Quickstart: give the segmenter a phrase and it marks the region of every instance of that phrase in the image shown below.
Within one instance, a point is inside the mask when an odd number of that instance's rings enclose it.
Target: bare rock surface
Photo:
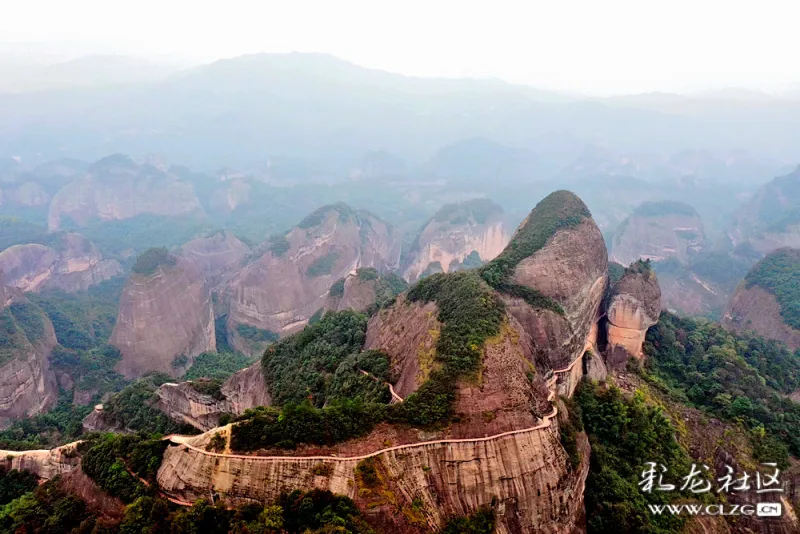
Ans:
[[[611,368],[623,368],[630,357],[643,358],[642,347],[648,327],[657,323],[661,308],[660,298],[661,294],[656,274],[650,267],[640,263],[629,268],[611,290],[607,310],[607,362]]]
[[[390,226],[371,214],[353,209],[343,204],[322,207],[310,215],[282,238],[266,246],[267,250],[257,259],[239,271],[226,288],[230,310],[228,314],[228,334],[234,347],[252,355],[263,350],[262,346],[252,347],[241,333],[240,325],[254,327],[281,336],[293,333],[303,328],[314,314],[325,306],[330,287],[334,282],[361,267],[374,267],[380,272],[392,271],[399,266],[400,242]]]
[[[216,350],[214,318],[210,288],[205,279],[192,264],[180,257],[174,266],[159,266],[152,275],[132,274],[122,291],[117,320],[109,343],[120,349],[122,357],[118,370],[128,378],[138,377],[150,371],[158,371],[177,376],[192,364],[194,357],[204,352]],[[180,365],[173,365],[174,360],[183,356],[186,361]]]
[[[260,406],[270,406],[271,398],[266,386],[260,362],[236,373],[221,386],[219,399],[200,393],[188,382],[163,384],[156,392],[158,399],[154,406],[178,423],[187,424],[204,431],[219,426],[220,417],[224,414],[241,415],[245,410]]]
[[[5,283],[25,291],[39,291],[43,289],[55,288],[70,292],[82,290],[122,273],[122,268],[118,261],[111,259],[105,259],[96,246],[79,234],[67,233],[60,237],[58,249],[38,244],[28,244],[14,245],[0,252],[0,269],[5,273]]]
[[[60,229],[68,218],[82,227],[94,219],[107,220],[122,220],[145,214],[172,216],[201,211],[201,206],[190,183],[183,181],[161,168],[148,164],[139,164],[126,156],[118,154],[104,158],[93,164],[83,176],[67,184],[54,195],[49,207],[48,226],[50,230]]]
[[[737,290],[727,307],[722,321],[723,325],[738,331],[752,331],[766,338],[782,341],[793,351],[800,347],[800,330],[795,329],[785,323],[781,316],[780,307],[774,295],[762,288],[757,286],[747,288],[742,285]]]
[[[240,268],[250,253],[250,247],[236,237],[229,231],[223,231],[210,236],[191,240],[181,248],[181,255],[194,265],[209,281],[215,282]]]
[[[14,303],[25,303],[26,299],[19,291],[7,287],[3,292],[3,301],[0,305],[3,314],[6,343],[2,350],[2,364],[0,364],[0,428],[5,428],[15,419],[33,416],[43,412],[50,408],[57,400],[58,390],[55,376],[49,365],[49,356],[57,341],[52,324],[45,314],[38,310],[42,328],[39,338],[30,339],[22,327],[18,319],[14,318],[12,311],[6,307]]]
[[[404,278],[410,282],[414,282],[427,272],[432,263],[441,266],[441,272],[449,272],[463,267],[466,260],[468,268],[470,261],[486,262],[497,256],[508,243],[509,236],[504,227],[502,207],[486,199],[476,199],[458,204],[447,205],[440,209],[425,226],[413,246],[408,264],[404,271]]]
[[[623,265],[627,265],[639,259],[650,259],[655,262],[673,257],[682,263],[687,263],[691,255],[698,253],[706,247],[706,240],[702,221],[694,208],[686,204],[678,202],[646,202],[638,207],[627,219],[623,221],[613,235],[611,250],[611,259]]]

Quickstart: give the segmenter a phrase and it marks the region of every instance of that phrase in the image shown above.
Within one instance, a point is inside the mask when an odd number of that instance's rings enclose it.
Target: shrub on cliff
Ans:
[[[787,248],[778,250],[765,257],[748,272],[745,278],[746,287],[758,286],[772,293],[780,306],[780,314],[786,324],[796,329],[800,329],[800,250]]]
[[[132,268],[132,272],[144,276],[149,276],[155,273],[158,268],[162,266],[166,267],[175,266],[177,259],[171,255],[165,247],[159,247],[157,248],[150,248],[138,256]]]
[[[482,277],[488,284],[499,291],[522,298],[532,306],[547,309],[563,314],[563,310],[558,304],[534,289],[514,284],[510,280],[514,270],[521,261],[539,251],[557,231],[579,225],[592,215],[584,204],[575,194],[562,190],[551,193],[537,204],[501,254],[479,270]]]

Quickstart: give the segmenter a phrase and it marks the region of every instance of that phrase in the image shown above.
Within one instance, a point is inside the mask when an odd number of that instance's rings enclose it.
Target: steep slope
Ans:
[[[783,247],[800,247],[800,165],[794,171],[786,175],[775,178],[760,188],[748,202],[736,210],[733,223],[727,234],[735,246],[748,242],[761,254],[767,254],[773,250]]]
[[[43,289],[55,288],[70,292],[84,290],[93,285],[122,273],[122,268],[118,261],[111,259],[105,259],[95,245],[79,234],[67,233],[59,237],[53,247],[37,244],[14,245],[0,252],[0,269],[5,275],[5,283],[24,291],[39,291]]]
[[[315,313],[325,305],[331,285],[352,271],[364,267],[372,267],[381,272],[394,270],[399,266],[400,244],[391,226],[372,215],[340,203],[318,209],[285,235],[265,245],[267,249],[260,257],[239,271],[226,288],[226,299],[230,304],[227,327],[230,341],[235,348],[251,354],[263,350],[264,342],[300,330]]]
[[[240,267],[244,263],[250,252],[250,247],[240,240],[230,232],[222,231],[206,237],[195,239],[185,244],[181,249],[180,254],[195,266],[197,270],[211,282],[215,282]]]
[[[448,272],[467,267],[475,267],[492,259],[502,251],[508,240],[503,224],[501,207],[488,199],[475,199],[457,204],[449,204],[441,208],[423,228],[409,253],[408,265],[404,270],[404,276],[410,283],[431,272]]]
[[[137,377],[149,371],[159,371],[173,375],[178,375],[191,365],[195,357],[203,352],[216,350],[214,318],[210,288],[201,273],[187,260],[169,255],[165,249],[150,249],[140,256],[122,293],[116,323],[109,343],[120,349],[123,357],[118,370],[128,378]]]
[[[201,206],[190,183],[182,181],[161,169],[148,164],[138,164],[125,155],[117,154],[100,160],[93,164],[84,176],[71,182],[58,191],[51,201],[48,217],[49,230],[56,230],[68,224],[82,226],[94,219],[107,220],[127,219],[142,214],[167,215],[171,216],[200,211]]]
[[[541,201],[500,256],[480,270],[432,275],[374,315],[367,325],[363,355],[379,350],[388,357],[388,375],[401,402],[389,405],[374,404],[354,420],[356,437],[332,444],[329,437],[289,452],[274,444],[280,430],[269,425],[289,424],[298,412],[284,411],[283,419],[268,411],[196,437],[177,437],[167,450],[157,480],[167,495],[187,501],[213,491],[230,503],[274,499],[279,488],[305,489],[318,486],[353,497],[378,531],[409,533],[430,532],[441,526],[447,516],[464,516],[494,501],[498,516],[497,532],[570,532],[583,530],[583,487],[588,467],[588,444],[582,434],[576,433],[570,453],[562,446],[559,428],[567,408],[553,403],[556,394],[570,395],[589,365],[582,356],[596,346],[597,326],[607,285],[607,256],[602,237],[581,200],[562,190]],[[335,339],[358,341],[357,333],[338,332],[326,315],[318,329],[323,339],[310,338],[308,328],[294,344],[312,348],[294,365],[297,381],[283,377],[271,400],[313,398],[315,403],[323,392],[304,358],[322,351],[320,363],[341,370],[339,363],[327,363],[337,352]],[[320,426],[349,427],[346,408],[329,407],[316,412]],[[291,353],[280,345],[296,338],[288,338],[264,356],[268,366],[291,365]],[[238,453],[260,448],[270,457]],[[375,470],[378,486],[361,474]],[[377,423],[374,413],[395,414]],[[346,419],[328,422],[323,414]]]
[[[534,356],[531,362],[541,371],[567,367],[582,356],[600,316],[602,302],[608,282],[608,261],[604,240],[585,205],[578,197],[567,191],[556,191],[540,201],[523,222],[506,248],[497,258],[481,269],[483,278],[500,291],[510,313],[532,339]]]
[[[611,251],[611,260],[626,266],[639,259],[648,259],[658,261],[673,257],[685,264],[693,254],[700,252],[705,246],[705,237],[702,221],[694,208],[681,202],[664,201],[643,203],[626,219],[622,222],[613,235]]]
[[[344,278],[338,280],[331,286],[324,310],[341,311],[349,309],[357,311],[366,311],[383,305],[407,289],[408,286],[403,279],[393,273],[379,274],[375,268],[361,268],[347,274]]]
[[[49,359],[50,352],[57,344],[55,333],[51,322],[39,308],[29,303],[18,289],[0,286],[0,429],[8,426],[12,419],[32,416],[43,412],[50,408],[56,401],[58,393],[55,376],[50,368]]]
[[[783,341],[793,350],[800,347],[800,296],[797,292],[800,287],[800,249],[783,248],[774,251],[757,263],[748,273],[727,306],[723,319],[723,325],[738,330],[751,330],[767,338]]]
[[[607,362],[610,368],[623,369],[629,358],[643,358],[642,347],[648,327],[657,323],[661,308],[661,292],[657,278],[649,263],[639,260],[626,269],[621,279],[614,284],[610,291],[607,306]]]

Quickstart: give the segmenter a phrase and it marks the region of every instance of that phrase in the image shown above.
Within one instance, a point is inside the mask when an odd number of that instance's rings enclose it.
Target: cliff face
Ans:
[[[424,274],[433,270],[437,272],[448,272],[466,267],[473,267],[491,260],[499,254],[508,242],[508,237],[502,220],[503,212],[499,205],[485,199],[478,199],[457,204],[447,205],[440,209],[424,227],[410,253],[409,263],[404,272],[404,278],[410,282],[416,281]],[[439,264],[441,271],[437,267],[430,264]]]
[[[248,353],[259,352],[263,347],[253,347],[241,327],[254,327],[282,336],[297,331],[307,324],[310,317],[325,305],[332,284],[352,271],[362,267],[374,267],[380,272],[394,270],[399,265],[400,243],[391,227],[376,217],[341,204],[320,208],[283,237],[264,247],[268,250],[256,260],[239,271],[226,288],[230,305],[228,316],[228,333],[234,347]]]
[[[503,295],[508,310],[531,338],[533,356],[531,360],[539,371],[565,368],[582,356],[587,346],[592,344],[591,333],[601,313],[601,306],[608,281],[608,259],[603,237],[582,202],[571,193],[558,192],[544,199],[530,214],[498,261],[515,248],[525,234],[545,224],[554,216],[550,212],[568,204],[573,205],[575,213],[564,215],[575,220],[575,224],[556,229],[535,252],[521,260],[513,270],[511,282],[535,290],[561,307],[564,314],[546,308],[533,306],[520,297],[507,294]]]
[[[181,249],[181,255],[194,265],[197,270],[210,281],[215,282],[242,266],[250,252],[250,247],[236,237],[231,232],[223,231],[207,237],[195,239],[185,244]]]
[[[761,260],[749,271],[729,302],[723,317],[723,325],[741,331],[751,330],[764,337],[785,342],[792,350],[800,348],[800,320],[796,315],[796,289],[800,283],[800,249],[783,248],[772,252]]]
[[[749,201],[737,209],[734,221],[728,231],[728,235],[732,243],[737,246],[748,241],[760,254],[767,254],[781,247],[800,247],[800,167],[785,176],[777,177],[759,189]]]
[[[376,454],[373,459],[383,482],[382,492],[386,497],[366,510],[369,521],[382,526],[384,532],[413,533],[429,532],[453,515],[466,515],[495,499],[498,504],[498,533],[548,532],[561,533],[581,531],[575,520],[583,515],[583,489],[588,463],[576,471],[565,473],[566,457],[555,429],[550,427],[484,441],[476,440],[457,443],[432,443]],[[212,455],[201,449],[180,445],[167,448],[158,477],[159,486],[168,494],[189,501],[217,491],[227,503],[270,502],[279,496],[283,488],[308,490],[318,488],[349,496],[366,509],[367,499],[359,496],[359,490],[372,491],[359,484],[355,471],[360,459],[275,459]],[[417,503],[417,517],[410,521],[398,509],[411,513],[411,499]]]
[[[6,283],[24,291],[37,291],[50,288],[57,288],[68,292],[84,290],[93,285],[122,273],[122,267],[116,260],[104,258],[96,246],[79,234],[67,233],[61,237],[57,249],[38,244],[15,245],[0,252],[0,268],[5,274]]]
[[[70,473],[79,468],[80,460],[77,451],[78,441],[50,450],[6,451],[0,451],[0,461],[4,461],[7,468],[30,471],[40,478],[48,480],[58,475]]]
[[[113,155],[94,163],[85,175],[69,183],[57,192],[50,203],[48,223],[49,230],[58,230],[68,218],[81,227],[93,219],[108,220],[126,219],[143,214],[166,215],[179,215],[201,210],[201,206],[190,183],[182,181],[163,170],[147,164],[137,164],[127,156]]]
[[[774,295],[762,288],[757,286],[747,288],[742,285],[736,292],[729,303],[724,313],[722,322],[724,326],[740,331],[753,331],[766,338],[780,340],[793,350],[800,348],[800,330],[795,329],[786,324],[781,316],[780,307]]]
[[[324,307],[326,311],[341,311],[351,309],[357,311],[365,311],[374,306],[379,306],[389,301],[407,289],[408,285],[398,276],[392,273],[378,274],[375,269],[358,269],[347,274],[345,278],[335,282],[329,291],[329,295]]]
[[[159,371],[176,376],[190,366],[196,356],[203,352],[216,350],[214,319],[210,289],[203,276],[185,259],[179,258],[176,265],[171,267],[159,266],[153,274],[146,276],[134,274],[129,278],[121,295],[117,320],[109,343],[120,349],[123,357],[118,370],[128,378],[138,377],[149,371]],[[180,356],[186,356],[186,363],[173,367],[173,361]]]
[[[38,319],[28,319],[28,323],[35,321],[40,325],[37,333],[27,332],[23,322],[23,316],[18,312],[15,318],[14,304],[25,304],[26,300],[19,291],[10,288],[3,291],[3,301],[0,305],[2,338],[0,342],[0,408],[0,428],[6,428],[13,419],[28,417],[44,412],[56,402],[58,391],[55,376],[49,366],[49,355],[57,343],[53,326],[44,313],[36,309],[29,309],[26,314],[34,314]]]
[[[609,297],[607,309],[607,362],[610,368],[623,369],[629,357],[643,358],[642,347],[648,327],[657,323],[661,308],[661,291],[654,271],[648,266],[634,264],[612,288]]]
[[[701,251],[705,246],[705,236],[702,223],[698,214],[691,206],[677,202],[648,202],[641,205],[626,219],[622,222],[613,235],[611,251],[611,259],[623,265],[627,265],[639,259],[663,260],[669,258],[675,258],[682,263],[686,263],[691,255]]]
[[[241,415],[245,410],[259,406],[270,406],[271,398],[264,380],[262,368],[260,362],[236,373],[221,386],[220,399],[199,393],[187,382],[176,384],[167,383],[159,387],[156,393],[158,400],[154,405],[176,422],[188,424],[203,431],[209,430],[219,425],[220,416],[224,414]]]

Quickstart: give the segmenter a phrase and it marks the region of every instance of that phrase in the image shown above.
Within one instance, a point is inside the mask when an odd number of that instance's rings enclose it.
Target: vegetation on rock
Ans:
[[[330,274],[335,263],[339,256],[337,252],[329,252],[329,253],[313,261],[308,267],[305,274],[310,277],[317,277]]]
[[[150,248],[138,256],[132,268],[133,273],[144,276],[149,276],[155,273],[159,267],[163,267],[168,268],[175,265],[177,261],[175,257],[171,255],[165,247],[160,247],[156,248]]]
[[[796,329],[800,329],[800,250],[784,248],[775,251],[764,258],[753,267],[747,274],[745,278],[746,287],[758,286],[772,293],[780,306],[780,314],[786,324]]]
[[[648,357],[648,367],[668,389],[671,395],[679,402],[702,409],[717,417],[738,423],[758,437],[758,459],[762,461],[775,461],[786,466],[787,450],[795,455],[800,455],[800,405],[788,399],[786,394],[800,388],[800,360],[781,343],[746,334],[737,334],[725,329],[718,324],[703,320],[685,319],[663,312],[658,324],[648,330],[644,350]]]
[[[245,355],[238,352],[227,352],[205,352],[196,357],[194,362],[184,376],[184,380],[194,380],[200,378],[207,378],[211,379],[224,380],[228,378],[236,372],[247,367],[253,363],[253,359]]]
[[[516,267],[521,261],[530,256],[546,245],[547,241],[559,230],[576,226],[592,216],[589,210],[577,196],[568,191],[561,190],[552,193],[539,202],[519,228],[509,244],[500,255],[479,270],[480,274],[487,283],[497,290],[523,299],[532,306],[564,314],[563,310],[559,304],[532,288],[512,283],[511,278]]]

